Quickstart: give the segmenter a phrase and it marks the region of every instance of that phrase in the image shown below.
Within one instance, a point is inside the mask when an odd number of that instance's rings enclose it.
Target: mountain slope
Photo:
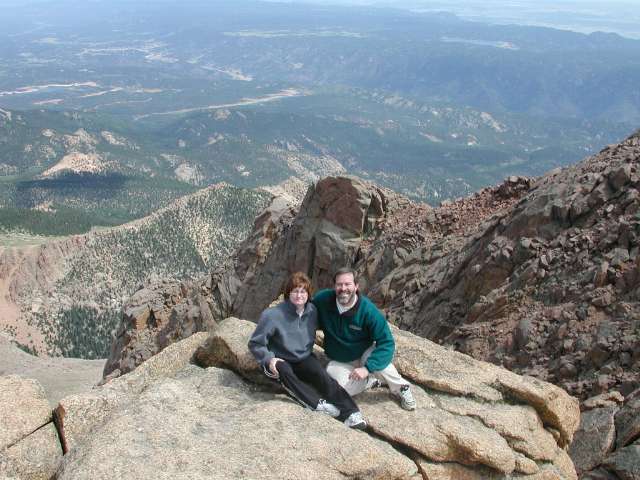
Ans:
[[[2,327],[14,335],[19,342],[40,352],[87,358],[104,358],[107,354],[112,332],[117,325],[121,304],[145,279],[163,277],[186,279],[197,277],[223,263],[249,231],[254,218],[271,196],[267,193],[217,185],[180,199],[150,216],[125,225],[27,248],[6,248],[2,250],[1,297],[4,313]]]

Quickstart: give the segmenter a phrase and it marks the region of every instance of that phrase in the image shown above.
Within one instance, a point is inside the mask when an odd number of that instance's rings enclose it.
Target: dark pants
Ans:
[[[359,409],[351,397],[326,371],[315,356],[313,354],[299,362],[291,362],[285,361],[277,362],[276,367],[279,374],[278,380],[289,394],[304,406],[315,410],[321,398],[337,407],[340,411],[339,420],[343,421],[351,414]],[[268,376],[272,377],[271,372],[265,367]]]

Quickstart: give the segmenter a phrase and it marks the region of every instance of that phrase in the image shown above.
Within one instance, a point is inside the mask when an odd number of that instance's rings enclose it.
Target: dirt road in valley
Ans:
[[[137,120],[153,116],[159,116],[176,115],[195,112],[199,111],[214,110],[222,108],[226,108],[250,105],[275,101],[285,98],[304,95],[303,92],[293,88],[289,88],[273,94],[269,94],[262,97],[254,98],[244,98],[237,102],[231,103],[189,108],[171,111],[145,114],[134,117]]]

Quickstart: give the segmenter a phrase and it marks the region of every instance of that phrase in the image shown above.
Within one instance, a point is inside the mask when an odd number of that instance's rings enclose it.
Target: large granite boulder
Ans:
[[[14,444],[0,451],[0,478],[27,480],[50,480],[57,470],[62,460],[62,449],[55,425],[50,422]]]
[[[24,378],[16,375],[0,377],[0,478],[14,478],[26,480],[48,480],[52,478],[62,458],[62,451],[56,428],[52,421],[51,410],[43,388],[36,380]]]
[[[628,446],[619,449],[607,459],[604,466],[614,472],[621,480],[640,480],[640,440]]]
[[[113,411],[108,421],[96,426],[81,444],[69,452],[57,477],[61,480],[81,479],[146,478],[224,479],[235,478],[295,479],[300,478],[337,479],[402,479],[419,478],[415,464],[388,444],[363,433],[350,430],[331,418],[302,408],[283,396],[258,392],[230,371],[215,368],[203,369],[192,366],[183,369],[174,376],[157,380],[136,397],[134,404],[124,405]]]
[[[624,447],[640,437],[640,388],[630,394],[625,400],[624,405],[616,415],[615,420],[617,431],[616,446],[619,448]]]
[[[474,359],[464,354],[453,351],[422,338],[391,326],[396,340],[396,355],[394,363],[402,374],[420,385],[450,394],[471,398],[479,402],[475,409],[482,411],[482,405],[487,402],[497,402],[518,403],[532,407],[545,426],[553,431],[561,447],[565,447],[570,443],[579,424],[579,405],[577,400],[555,385],[532,378],[517,375],[503,368]],[[521,421],[514,424],[521,428],[530,423]],[[511,432],[507,435],[518,437]]]
[[[386,442],[348,428],[329,417],[306,410],[282,395],[263,391],[257,386],[246,382],[228,370],[216,368],[203,369],[188,363],[207,336],[204,332],[170,346],[132,372],[113,380],[89,394],[75,395],[63,400],[58,410],[67,450],[63,465],[57,475],[58,479],[133,477],[138,478],[292,478],[353,479],[419,478],[416,465]]]
[[[589,471],[601,465],[605,459],[614,450],[616,432],[615,425],[615,415],[618,410],[618,406],[611,406],[609,407],[592,409],[582,413],[580,425],[570,449],[569,453],[576,466],[578,473]]]
[[[514,473],[526,478],[576,479],[575,470],[563,447],[570,442],[579,422],[578,402],[556,386],[530,378],[520,377],[508,371],[449,350],[414,335],[394,329],[398,347],[395,363],[401,373],[413,382],[418,408],[412,412],[403,411],[385,389],[368,392],[356,398],[368,421],[371,433],[411,454],[414,460],[418,459],[423,471],[443,469],[450,472],[453,465],[479,472],[489,472],[495,478],[505,479]],[[229,368],[252,381],[260,372],[247,347],[248,338],[255,327],[251,322],[230,318],[225,320],[198,351],[196,358],[201,365]],[[449,477],[427,476],[434,479]]]
[[[120,408],[125,408],[133,403],[138,395],[156,381],[174,374],[190,362],[197,347],[207,339],[207,333],[200,332],[163,350],[161,355],[153,356],[132,373],[112,380],[106,384],[89,392],[68,396],[61,400],[54,412],[59,429],[63,448],[65,453],[87,440],[94,429],[98,426],[110,420],[112,414]]]
[[[577,479],[573,465],[562,446],[571,438],[578,423],[578,403],[557,387],[530,378],[512,378],[514,374],[470,358],[404,332],[393,330],[398,342],[397,366],[413,382],[418,408],[412,412],[404,411],[384,387],[363,394],[356,398],[370,426],[365,432],[351,430],[335,419],[304,409],[284,395],[254,382],[259,370],[246,345],[255,324],[234,317],[222,321],[210,336],[202,332],[172,345],[142,364],[137,369],[87,393],[64,398],[57,412],[67,452],[55,477],[60,480],[86,478],[105,479],[127,476],[138,478],[222,478],[421,479],[570,480]]]
[[[215,366],[216,367],[230,369],[251,382],[264,385],[271,385],[275,383],[264,375],[252,354],[247,347],[248,340],[255,329],[255,324],[232,317],[221,322],[215,332],[208,337],[205,343],[196,350],[194,357],[195,362],[204,368]]]
[[[51,412],[43,388],[36,380],[24,378],[17,375],[0,376],[0,420],[2,424],[0,431],[0,448],[4,448],[15,443],[51,421]]]

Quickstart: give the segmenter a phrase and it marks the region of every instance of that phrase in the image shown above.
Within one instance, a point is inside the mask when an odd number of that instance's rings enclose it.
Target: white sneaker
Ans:
[[[347,427],[362,430],[366,429],[367,424],[362,415],[360,411],[356,411],[349,415],[348,419],[345,419],[344,423]]]
[[[416,402],[413,396],[409,385],[403,385],[400,390],[398,394],[401,402],[401,406],[403,409],[411,411],[416,409]]]
[[[334,405],[325,401],[324,399],[320,399],[316,408],[315,411],[325,413],[329,415],[334,418],[339,417],[340,413],[339,409]]]

